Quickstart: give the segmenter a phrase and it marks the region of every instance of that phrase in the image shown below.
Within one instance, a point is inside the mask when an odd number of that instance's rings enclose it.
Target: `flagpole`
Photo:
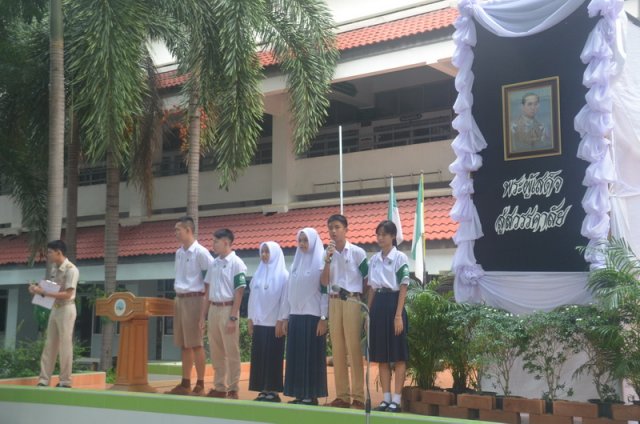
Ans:
[[[342,131],[342,127],[340,124],[339,129],[339,176],[340,182],[339,180],[340,200],[340,214],[344,216],[344,208],[343,185],[343,162]]]

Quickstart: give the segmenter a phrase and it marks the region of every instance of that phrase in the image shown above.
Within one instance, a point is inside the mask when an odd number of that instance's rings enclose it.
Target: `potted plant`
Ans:
[[[625,240],[613,238],[608,242],[596,247],[597,253],[605,257],[605,267],[591,272],[589,278],[588,287],[601,306],[606,309],[617,311],[621,319],[620,336],[622,343],[621,354],[617,356],[615,360],[614,373],[615,377],[627,379],[638,394],[640,394],[640,261]],[[625,419],[623,414],[616,416],[616,411],[625,409],[614,405],[614,418],[619,419]],[[632,411],[630,416],[637,416],[638,411]],[[629,408],[640,407],[640,404]]]
[[[493,388],[498,390],[504,397],[512,394],[510,386],[510,374],[516,359],[525,349],[527,342],[523,319],[503,310],[485,306],[481,311],[482,317],[474,328],[472,340],[473,351],[477,353],[476,363],[480,373],[487,380],[491,380]]]
[[[415,288],[410,290],[407,296],[407,311],[410,331],[408,333],[409,353],[408,370],[415,383],[422,391],[421,402],[434,405],[451,404],[455,398],[452,393],[441,391],[430,393],[424,391],[436,391],[436,376],[438,372],[443,370],[443,360],[449,341],[446,333],[447,323],[447,313],[454,305],[449,299],[451,295],[442,295],[436,292],[437,281],[433,281],[423,288]],[[433,398],[429,399],[430,394]]]
[[[620,357],[623,343],[620,332],[620,316],[617,310],[599,308],[592,305],[578,305],[567,308],[575,319],[575,335],[586,356],[586,360],[574,373],[574,378],[586,373],[590,376],[598,395],[598,399],[592,399],[588,401],[598,405],[599,416],[611,418],[611,404],[620,402],[619,396],[614,386],[614,373],[616,358]]]
[[[457,394],[466,393],[472,391],[469,386],[476,373],[475,361],[477,354],[473,341],[474,328],[476,327],[483,317],[484,305],[458,304],[454,304],[448,310],[446,314],[448,324],[446,328],[446,335],[449,339],[449,343],[445,352],[445,367],[451,369],[453,380],[453,384],[452,391]],[[476,381],[474,385],[477,386]]]
[[[528,316],[524,323],[529,342],[523,354],[524,369],[533,375],[535,379],[544,381],[547,390],[542,393],[542,397],[547,403],[547,412],[551,412],[553,401],[557,400],[563,394],[568,397],[573,396],[573,389],[567,386],[566,382],[561,380],[562,372],[569,357],[582,351],[574,332],[574,323],[569,312],[565,306],[550,312],[536,312]]]

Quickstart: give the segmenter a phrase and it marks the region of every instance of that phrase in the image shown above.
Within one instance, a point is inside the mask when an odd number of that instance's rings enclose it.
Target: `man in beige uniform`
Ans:
[[[60,355],[60,381],[56,387],[71,388],[71,379],[73,356],[73,333],[76,316],[75,296],[79,277],[79,270],[66,257],[66,244],[60,240],[48,242],[47,249],[47,254],[49,262],[54,264],[51,280],[61,285],[60,291],[56,293],[45,293],[43,289],[36,285],[29,285],[30,294],[53,297],[55,301],[49,317],[46,335],[46,340],[41,359],[41,369],[38,386],[48,386],[54,369],[57,356]]]

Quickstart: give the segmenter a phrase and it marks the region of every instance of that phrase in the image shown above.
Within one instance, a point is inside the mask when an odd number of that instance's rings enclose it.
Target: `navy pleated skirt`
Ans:
[[[316,334],[319,317],[310,315],[291,315],[289,319],[286,352],[286,366],[284,390],[285,395],[300,399],[313,399],[327,396],[326,343],[326,335],[319,337]]]
[[[275,327],[269,326],[262,326],[254,325],[253,332],[251,358],[251,365],[249,383],[249,390],[261,392],[282,392],[283,388],[283,363],[284,355],[285,337],[276,338],[275,333]]]
[[[407,339],[408,323],[407,315],[404,307],[402,312],[403,328],[403,332],[399,335],[395,336],[394,321],[399,295],[399,291],[394,292],[376,292],[371,306],[370,315],[370,358],[371,362],[382,363],[399,362],[408,360],[408,343]]]

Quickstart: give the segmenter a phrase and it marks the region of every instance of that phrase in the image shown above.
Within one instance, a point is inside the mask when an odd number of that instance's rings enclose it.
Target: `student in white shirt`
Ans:
[[[176,239],[182,244],[175,254],[175,274],[174,289],[176,293],[175,301],[174,326],[174,343],[181,348],[182,368],[182,382],[166,393],[182,395],[204,395],[205,354],[203,341],[204,317],[203,301],[205,292],[204,275],[213,259],[208,250],[199,244],[195,238],[195,227],[193,218],[186,216],[179,219],[175,226]],[[191,374],[194,363],[196,368],[197,380],[196,384],[191,391]]]
[[[251,289],[248,304],[248,330],[252,338],[251,365],[249,383],[249,390],[259,392],[256,401],[280,402],[279,392],[283,392],[283,366],[285,339],[280,331],[276,332],[276,326],[281,306],[287,292],[289,273],[286,268],[284,257],[281,247],[274,241],[261,243],[259,251],[261,260],[250,284]]]
[[[220,229],[213,234],[213,251],[217,256],[210,267],[205,278],[207,296],[205,301],[208,308],[208,336],[210,347],[211,360],[214,370],[214,388],[209,391],[207,397],[238,399],[239,381],[241,373],[241,367],[239,341],[239,311],[246,283],[246,273],[247,267],[232,249],[234,234],[228,229]]]
[[[382,221],[376,228],[377,241],[381,250],[372,257],[369,263],[369,271],[368,284],[370,288],[368,299],[371,320],[370,331],[370,357],[372,362],[378,363],[380,379],[383,392],[383,400],[375,410],[401,413],[401,391],[405,381],[406,371],[406,363],[408,359],[407,324],[407,315],[404,307],[407,290],[410,281],[407,255],[396,249],[396,241],[397,229],[394,223],[390,221]],[[393,397],[391,393],[391,363],[394,363],[395,383]]]
[[[329,330],[332,346],[336,398],[328,405],[335,407],[364,409],[364,377],[361,341],[363,326],[363,318],[360,305],[353,301],[360,301],[363,291],[363,284],[368,274],[367,254],[363,249],[350,243],[347,239],[348,223],[345,216],[338,214],[329,217],[327,223],[331,240],[325,254],[325,263],[320,282],[329,288],[330,295],[329,308]],[[349,375],[349,369],[351,376],[351,385]]]
[[[326,289],[320,282],[320,277],[323,267],[324,248],[316,230],[312,228],[304,228],[297,234],[298,246],[291,269],[287,294],[280,316],[283,330],[287,337],[284,394],[295,398],[290,403],[309,405],[317,405],[319,397],[327,397],[326,356],[326,343],[328,300]]]

